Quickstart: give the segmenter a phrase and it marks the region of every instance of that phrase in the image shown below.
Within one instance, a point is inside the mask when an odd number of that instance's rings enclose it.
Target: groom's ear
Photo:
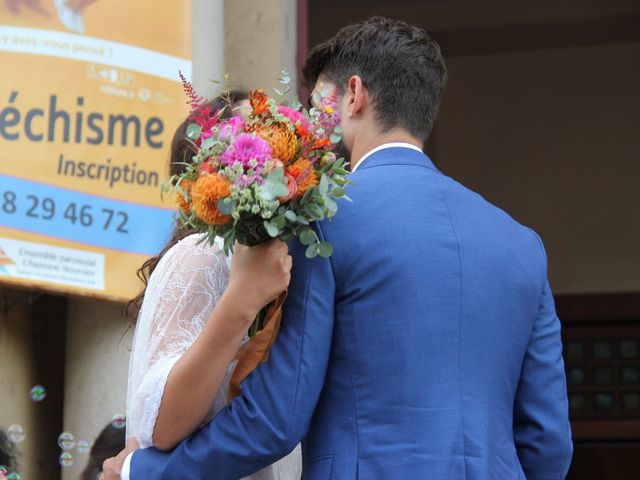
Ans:
[[[349,78],[347,86],[347,91],[345,92],[347,107],[347,111],[349,118],[355,118],[361,115],[368,107],[370,103],[370,100],[368,91],[364,85],[360,76],[355,75]]]

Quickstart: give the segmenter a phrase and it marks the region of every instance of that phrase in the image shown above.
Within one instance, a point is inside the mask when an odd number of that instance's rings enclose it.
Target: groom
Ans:
[[[305,260],[304,248],[294,241],[289,248],[295,262],[281,332],[266,362],[243,383],[242,395],[212,421],[169,454],[152,448],[138,451],[128,457],[123,474],[132,480],[177,479],[238,479],[277,461],[303,441],[304,480],[351,479],[561,479],[567,474],[572,452],[559,322],[547,278],[547,258],[538,235],[441,172],[420,149],[433,126],[447,74],[438,45],[421,29],[393,20],[374,18],[345,28],[309,54],[303,73],[319,92],[337,93],[345,147],[351,152],[352,203],[343,203],[336,218],[316,225],[319,237],[332,243],[336,251],[330,259]]]

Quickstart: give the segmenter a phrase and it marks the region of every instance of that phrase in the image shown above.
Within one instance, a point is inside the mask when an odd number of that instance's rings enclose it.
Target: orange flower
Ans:
[[[332,144],[331,143],[329,138],[325,138],[321,139],[317,139],[314,143],[312,147],[312,149],[320,149],[328,147]]]
[[[265,93],[263,89],[257,89],[257,90],[250,92],[250,104],[252,108],[254,116],[260,116],[268,110],[268,98]]]
[[[319,183],[315,173],[312,162],[306,159],[299,159],[291,165],[286,168],[286,173],[292,176],[295,180],[298,187],[296,196],[299,197],[303,196],[307,190],[314,187]]]
[[[184,180],[181,184],[182,189],[186,192],[187,199],[182,193],[176,191],[175,196],[176,194],[176,201],[178,205],[184,212],[188,214],[190,209],[190,206],[187,200],[191,195],[191,191],[193,186],[193,182],[189,180]]]
[[[206,223],[212,225],[223,225],[229,222],[232,217],[222,214],[218,209],[218,201],[230,195],[230,182],[219,175],[204,175],[199,177],[192,189],[192,208],[195,214]]]
[[[271,148],[273,158],[280,160],[285,163],[291,161],[295,155],[297,147],[297,139],[294,132],[290,131],[285,125],[266,125],[256,124],[251,130],[268,142]]]

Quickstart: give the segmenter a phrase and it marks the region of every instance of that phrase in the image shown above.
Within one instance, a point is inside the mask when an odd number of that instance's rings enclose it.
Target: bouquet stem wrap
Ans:
[[[241,347],[236,355],[237,364],[234,369],[229,385],[227,397],[228,404],[241,393],[241,383],[259,364],[268,360],[270,349],[274,342],[278,334],[280,328],[282,315],[282,308],[288,292],[284,291],[268,307],[264,320],[263,328],[250,338],[248,342]]]

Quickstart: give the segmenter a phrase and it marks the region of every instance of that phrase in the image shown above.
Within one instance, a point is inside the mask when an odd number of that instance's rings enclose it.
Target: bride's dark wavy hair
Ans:
[[[145,261],[137,271],[137,276],[143,282],[144,286],[140,293],[125,306],[125,314],[134,325],[143,303],[149,279],[159,262],[169,249],[183,239],[196,232],[191,228],[186,228],[176,223],[170,240],[159,254]],[[171,144],[169,169],[170,175],[179,175],[184,171],[185,167],[184,163],[190,159],[193,154],[192,146],[186,136],[186,130],[191,121],[188,117],[180,125],[174,134]],[[242,101],[248,99],[248,94],[241,90],[233,89],[213,99],[205,105],[211,108],[213,113],[225,108],[220,118],[225,119],[233,115],[233,108]]]

